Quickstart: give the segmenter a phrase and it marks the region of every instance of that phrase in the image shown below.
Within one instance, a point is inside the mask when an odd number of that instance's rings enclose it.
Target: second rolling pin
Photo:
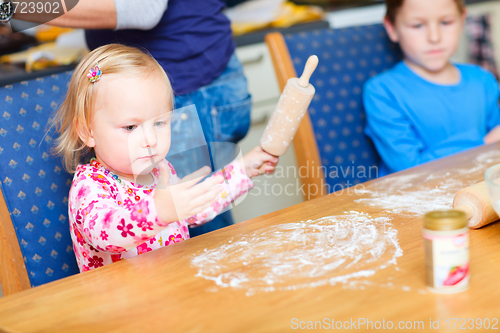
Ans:
[[[453,208],[464,211],[469,221],[469,227],[475,229],[479,228],[483,226],[498,220],[499,217],[494,210],[489,199],[485,181],[479,183],[463,189],[456,193],[453,203]]]

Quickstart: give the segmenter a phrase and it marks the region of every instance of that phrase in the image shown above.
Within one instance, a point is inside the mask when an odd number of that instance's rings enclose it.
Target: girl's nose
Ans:
[[[154,128],[150,128],[146,126],[142,126],[143,132],[142,130],[143,134],[142,146],[145,147],[152,147],[156,146],[157,140],[156,132]]]

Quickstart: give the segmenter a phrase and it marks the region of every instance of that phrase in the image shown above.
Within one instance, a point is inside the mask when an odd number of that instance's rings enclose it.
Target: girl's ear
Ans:
[[[468,12],[467,8],[464,8],[461,16],[462,24],[463,27],[465,24]]]
[[[383,24],[385,28],[388,35],[392,42],[397,43],[399,42],[399,37],[393,23],[389,20],[387,16],[383,18],[385,19],[384,20]]]
[[[91,148],[95,147],[95,141],[93,137],[92,129],[88,129],[83,127],[77,120],[77,124],[76,126],[79,137],[83,143],[87,146]]]

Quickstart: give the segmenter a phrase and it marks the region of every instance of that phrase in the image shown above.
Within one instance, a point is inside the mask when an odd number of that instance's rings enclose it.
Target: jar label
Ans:
[[[430,287],[438,289],[462,289],[468,286],[470,274],[469,269],[469,240],[468,233],[452,236],[445,236],[424,234],[426,250],[427,280]]]

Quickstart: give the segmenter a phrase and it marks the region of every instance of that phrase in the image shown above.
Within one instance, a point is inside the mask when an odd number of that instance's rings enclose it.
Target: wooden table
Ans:
[[[299,325],[305,327],[328,318],[336,321],[355,321],[364,318],[373,322],[392,321],[394,326],[422,321],[426,332],[430,330],[428,321],[439,319],[440,331],[459,331],[459,321],[454,329],[447,329],[446,319],[450,318],[500,318],[500,225],[496,222],[478,230],[471,230],[471,285],[468,290],[457,294],[445,295],[430,293],[425,287],[424,251],[421,234],[422,216],[418,214],[392,213],[381,207],[355,202],[361,198],[371,198],[368,192],[358,195],[345,193],[341,195],[334,194],[304,203],[149,253],[0,299],[0,331],[15,332],[141,332],[147,329],[152,332],[272,332],[292,331]],[[196,276],[197,268],[192,266],[193,255],[254,232],[280,224],[315,219],[330,215],[341,215],[354,210],[366,213],[373,217],[387,216],[398,233],[399,242],[404,254],[397,259],[397,264],[378,271],[372,276],[359,280],[367,282],[360,287],[349,288],[342,283],[284,291],[260,292],[248,296],[245,289],[217,287],[216,282]],[[414,175],[411,186],[403,190],[409,193],[438,187],[452,197],[459,187],[466,186],[483,180],[486,167],[500,163],[500,151],[498,145],[489,145],[442,159],[364,184],[368,191],[391,191],[391,184]],[[449,186],[449,180],[453,180],[459,185]],[[242,263],[237,269],[246,270]]]

